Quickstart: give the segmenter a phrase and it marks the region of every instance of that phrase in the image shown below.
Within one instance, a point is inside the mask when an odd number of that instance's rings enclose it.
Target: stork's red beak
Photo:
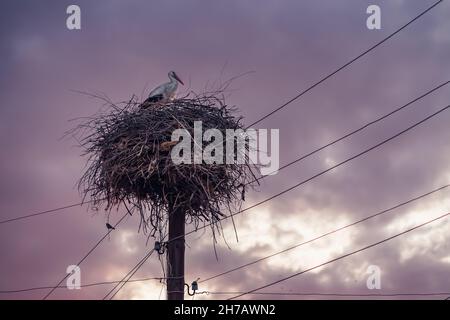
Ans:
[[[183,81],[180,79],[176,73],[174,73],[174,76],[177,81],[183,85],[184,85]]]

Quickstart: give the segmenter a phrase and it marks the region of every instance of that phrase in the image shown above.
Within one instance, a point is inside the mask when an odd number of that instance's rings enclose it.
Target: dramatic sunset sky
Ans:
[[[69,120],[94,114],[102,107],[100,102],[75,92],[80,91],[105,94],[115,101],[127,100],[132,94],[144,95],[167,78],[167,71],[175,70],[190,89],[200,92],[207,84],[252,71],[233,82],[227,103],[237,106],[249,125],[385,37],[433,4],[433,0],[352,0],[302,1],[290,0],[162,1],[112,0],[90,1],[2,0],[0,15],[0,213],[3,220],[82,201],[76,186],[87,162],[74,139],[60,139],[75,124]],[[210,231],[196,233],[186,238],[186,282],[203,279],[281,250],[450,183],[450,109],[380,148],[273,200],[237,216],[235,220],[239,238],[237,243],[231,223],[224,222],[226,242],[219,238],[217,262]],[[445,1],[390,40],[285,108],[258,124],[256,128],[278,128],[280,132],[280,163],[284,164],[406,103],[450,78],[450,1]],[[381,245],[265,289],[261,292],[292,293],[304,292],[370,294],[450,292],[450,218],[446,218]],[[96,214],[84,206],[0,225],[0,291],[54,285],[64,276],[68,265],[75,264],[105,233],[106,214],[102,211]],[[385,238],[450,211],[450,187],[412,204],[265,261],[200,284],[200,291],[223,292],[250,290]],[[378,124],[264,180],[258,189],[248,193],[244,208],[265,199],[393,135],[450,103],[449,85]],[[82,284],[119,280],[154,246],[138,229],[138,217],[132,216],[109,236],[81,265]],[[117,295],[116,299],[151,299],[166,298],[159,280],[128,283]],[[74,290],[58,289],[49,297],[63,299],[101,299],[111,288],[111,284]],[[81,8],[82,30],[70,31],[66,28],[66,7],[77,3]],[[366,26],[366,8],[377,3],[382,9],[382,30],[368,30]],[[160,261],[153,255],[134,277],[138,278],[162,276]],[[372,264],[381,269],[381,291],[366,288],[367,269]],[[48,289],[9,294],[0,293],[0,299],[41,299]],[[243,298],[324,298],[315,296],[248,295]],[[196,299],[228,298],[233,295],[197,295]],[[111,223],[117,221],[125,212],[112,212]]]

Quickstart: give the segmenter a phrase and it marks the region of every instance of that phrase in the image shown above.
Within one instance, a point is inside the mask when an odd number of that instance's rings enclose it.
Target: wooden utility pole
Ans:
[[[184,300],[184,272],[185,238],[185,211],[181,208],[173,209],[173,202],[169,206],[169,235],[167,247],[167,272],[168,270],[167,278],[167,300]]]

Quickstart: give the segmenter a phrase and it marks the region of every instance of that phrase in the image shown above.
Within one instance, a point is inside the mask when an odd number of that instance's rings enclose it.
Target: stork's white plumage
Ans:
[[[152,90],[142,106],[146,107],[150,104],[155,103],[162,104],[175,99],[178,86],[178,82],[184,85],[184,84],[178,76],[174,71],[170,71],[168,74],[170,81],[159,86]]]

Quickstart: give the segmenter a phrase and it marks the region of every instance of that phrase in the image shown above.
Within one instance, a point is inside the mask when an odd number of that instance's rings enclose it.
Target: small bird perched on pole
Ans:
[[[141,106],[141,108],[146,108],[153,104],[163,104],[167,102],[175,99],[178,86],[178,83],[184,84],[183,82],[174,71],[169,71],[168,75],[170,82],[165,83],[157,87],[151,91],[148,97]]]

